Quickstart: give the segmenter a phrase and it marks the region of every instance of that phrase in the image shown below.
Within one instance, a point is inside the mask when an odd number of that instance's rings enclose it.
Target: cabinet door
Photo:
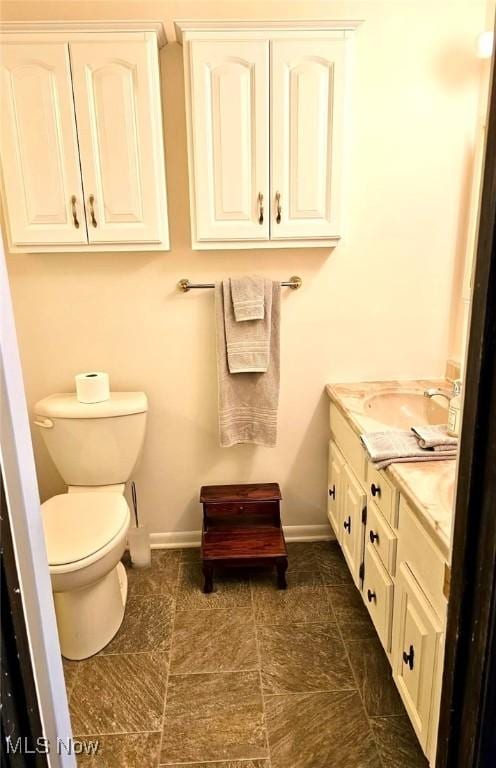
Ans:
[[[160,92],[156,42],[140,38],[70,43],[76,113],[80,145],[81,163],[90,243],[147,243],[168,242]]]
[[[364,571],[363,598],[378,634],[380,640],[387,654],[391,652],[391,641],[392,619],[394,586],[392,580],[379,558],[371,543],[366,543],[364,557]]]
[[[337,539],[340,544],[343,538],[342,517],[343,495],[343,474],[345,461],[341,453],[332,439],[329,444],[328,483],[328,517]]]
[[[366,505],[366,494],[354,476],[349,467],[345,463],[343,475],[343,503],[341,515],[342,519],[342,537],[341,542],[343,553],[350,569],[354,581],[357,587],[361,588],[360,567],[363,560],[365,526],[363,522],[363,511]]]
[[[425,752],[429,751],[429,740],[434,736],[435,724],[431,715],[434,711],[435,686],[434,681],[438,679],[437,666],[440,662],[440,649],[442,634],[441,623],[405,562],[401,562],[396,582],[394,610],[394,621],[393,676],[416,733]]]
[[[64,43],[50,43],[30,44],[7,43],[3,45],[1,64],[2,74],[2,103],[0,125],[5,196],[11,243],[17,246],[33,244],[78,244],[87,242],[77,138],[72,92],[68,46]]]
[[[268,103],[269,85],[269,44],[265,41],[217,41],[194,41],[189,45],[190,63],[191,115],[189,116],[190,146],[194,158],[190,172],[194,194],[193,231],[198,241],[219,240],[268,240],[269,236],[269,117]]]
[[[320,238],[339,236],[340,180],[343,149],[343,137],[345,37],[333,39],[278,40],[271,43],[271,192],[272,198],[271,239]]]

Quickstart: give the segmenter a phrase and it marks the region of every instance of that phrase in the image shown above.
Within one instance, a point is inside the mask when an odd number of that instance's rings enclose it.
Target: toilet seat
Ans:
[[[116,493],[103,492],[99,493],[95,491],[91,494],[79,493],[56,495],[41,505],[41,510],[50,572],[62,574],[85,568],[106,555],[114,546],[116,540],[126,533],[130,520],[129,508],[124,497]]]

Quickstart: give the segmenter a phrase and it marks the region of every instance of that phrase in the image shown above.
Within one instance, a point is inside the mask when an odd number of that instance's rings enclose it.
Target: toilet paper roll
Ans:
[[[104,372],[85,372],[75,375],[77,400],[80,402],[88,404],[102,402],[110,398],[110,394],[109,375]]]

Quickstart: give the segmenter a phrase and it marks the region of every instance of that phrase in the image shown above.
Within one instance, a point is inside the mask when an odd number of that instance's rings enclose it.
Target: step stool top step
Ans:
[[[281,500],[282,496],[278,483],[266,483],[264,484],[242,484],[222,485],[202,486],[200,492],[200,503],[206,503],[238,502],[255,501],[268,501]]]

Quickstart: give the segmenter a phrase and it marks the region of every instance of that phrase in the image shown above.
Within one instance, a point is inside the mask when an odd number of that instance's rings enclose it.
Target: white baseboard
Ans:
[[[201,531],[181,531],[177,532],[150,533],[151,549],[182,548],[186,548],[199,547],[201,542]],[[322,525],[283,526],[286,542],[334,540],[335,537],[328,523]]]

